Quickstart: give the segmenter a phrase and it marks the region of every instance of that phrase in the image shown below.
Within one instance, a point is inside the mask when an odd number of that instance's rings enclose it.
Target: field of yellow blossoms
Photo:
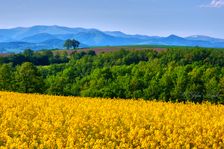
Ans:
[[[202,105],[189,103],[188,104],[176,103],[177,104],[150,101],[136,100],[121,100],[93,98],[69,97],[65,97],[41,95],[24,94],[5,92],[0,92],[0,148],[91,148],[103,148],[107,149],[114,148],[204,148],[224,148],[224,106],[220,105],[211,105],[207,103]]]

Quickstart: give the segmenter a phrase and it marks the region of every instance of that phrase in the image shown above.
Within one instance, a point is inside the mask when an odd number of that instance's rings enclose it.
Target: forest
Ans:
[[[162,51],[157,51],[152,49],[144,50],[134,50],[122,49],[118,51],[101,53],[97,55],[94,51],[82,52],[74,52],[70,54],[63,52],[56,54],[52,51],[47,51],[35,52],[31,50],[25,50],[23,53],[0,57],[0,90],[5,91],[12,91],[26,93],[37,93],[55,95],[94,97],[112,98],[153,100],[177,102],[193,102],[198,103],[207,102],[224,104],[224,49],[214,49],[195,47],[171,47]]]

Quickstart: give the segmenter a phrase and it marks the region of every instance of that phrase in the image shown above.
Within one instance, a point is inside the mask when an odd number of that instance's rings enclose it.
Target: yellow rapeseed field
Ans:
[[[224,148],[224,106],[220,105],[213,105],[206,103],[201,105],[199,104],[165,103],[161,102],[137,100],[121,100],[94,98],[68,97],[64,97],[41,95],[24,94],[5,92],[0,92],[0,148],[91,148],[110,148],[179,148]]]

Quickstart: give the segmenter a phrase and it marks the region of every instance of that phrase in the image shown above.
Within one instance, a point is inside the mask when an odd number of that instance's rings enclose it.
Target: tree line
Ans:
[[[119,98],[129,98],[151,100],[173,101],[184,102],[188,101],[200,103],[204,101],[208,101],[214,103],[224,103],[224,51],[221,49],[209,49],[196,47],[194,48],[170,48],[164,51],[159,52],[152,50],[133,50],[133,51],[122,49],[123,50],[107,53],[103,53],[96,55],[94,51],[84,52],[76,52],[70,56],[66,56],[66,60],[58,63],[50,63],[47,65],[39,65],[31,60],[22,63],[12,62],[1,62],[0,69],[0,89],[4,90],[31,93],[40,93],[58,95],[68,95],[90,97]],[[27,57],[32,57],[32,54]]]
[[[0,57],[0,64],[7,63],[12,63],[14,67],[15,66],[20,65],[25,62],[30,62],[34,64],[35,65],[45,65],[56,64],[65,63],[69,61],[67,52],[65,51],[58,53],[54,52],[50,50],[46,50],[34,52],[34,51],[30,49],[25,49],[23,53],[16,54],[12,54],[8,56]]]

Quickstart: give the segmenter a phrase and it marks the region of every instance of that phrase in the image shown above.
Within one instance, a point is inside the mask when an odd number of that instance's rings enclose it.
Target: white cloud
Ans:
[[[205,7],[216,8],[224,7],[224,0],[213,0],[209,3],[211,4],[205,5],[201,5],[201,7]]]

